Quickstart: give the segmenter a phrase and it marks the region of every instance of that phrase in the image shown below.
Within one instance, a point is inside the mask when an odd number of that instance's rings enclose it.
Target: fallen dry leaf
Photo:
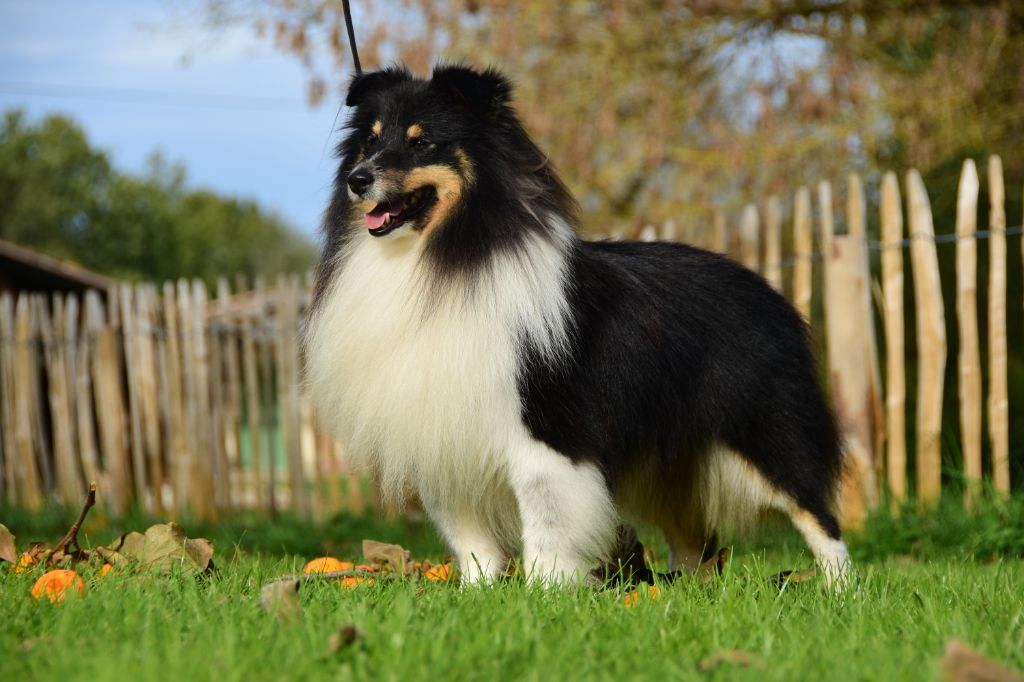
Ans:
[[[13,564],[17,564],[19,559],[16,549],[15,536],[10,532],[6,526],[0,523],[0,560]]]
[[[940,662],[941,667],[947,679],[953,682],[1024,682],[1024,676],[1013,671],[993,661],[974,650],[958,639],[952,639],[947,642],[945,652]]]
[[[152,525],[145,533],[131,532],[125,534],[109,547],[97,548],[97,552],[108,562],[115,566],[135,562],[164,574],[168,574],[175,570],[186,576],[196,575],[213,569],[213,544],[205,539],[189,539],[180,525],[173,523]]]
[[[262,608],[285,622],[293,622],[301,619],[302,612],[298,597],[298,593],[301,583],[299,579],[282,579],[269,582],[261,588],[260,597],[260,604]]]
[[[714,653],[700,660],[698,664],[698,669],[702,672],[709,673],[724,664],[730,664],[744,667],[749,666],[761,667],[762,663],[761,659],[749,653],[739,650],[728,650]]]
[[[362,545],[364,557],[368,563],[379,563],[389,566],[398,573],[405,575],[410,574],[414,568],[410,552],[399,545],[378,542],[373,540],[364,539]]]

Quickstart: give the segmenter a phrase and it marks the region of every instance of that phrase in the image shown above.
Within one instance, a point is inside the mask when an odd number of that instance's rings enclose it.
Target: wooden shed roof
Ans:
[[[55,258],[22,246],[0,240],[0,290],[7,289],[33,291],[79,291],[91,288],[105,290],[115,282],[115,280],[73,263]]]

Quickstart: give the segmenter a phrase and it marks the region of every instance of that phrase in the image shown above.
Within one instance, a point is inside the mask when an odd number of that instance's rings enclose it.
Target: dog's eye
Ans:
[[[379,140],[379,136],[376,133],[372,133],[367,137],[365,145],[367,149],[371,148],[376,145]]]
[[[422,137],[418,137],[410,140],[410,144],[414,150],[419,151],[425,151],[433,147],[433,144],[429,142],[429,141]]]

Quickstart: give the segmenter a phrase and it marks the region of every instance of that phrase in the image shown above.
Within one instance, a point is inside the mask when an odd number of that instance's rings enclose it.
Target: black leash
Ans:
[[[349,0],[342,0],[343,8],[346,24],[348,36],[354,64],[355,75],[362,75],[362,70],[356,44],[354,31],[350,8]]]

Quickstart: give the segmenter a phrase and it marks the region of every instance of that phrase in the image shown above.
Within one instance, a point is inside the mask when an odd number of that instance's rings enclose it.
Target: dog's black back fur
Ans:
[[[758,275],[724,257],[682,244],[626,242],[579,242],[572,258],[573,349],[558,366],[533,356],[521,380],[525,421],[535,436],[571,458],[598,459],[613,488],[636,464],[637,456],[656,458],[658,470],[687,474],[716,442],[744,455],[774,486],[791,494],[802,507],[817,516],[829,534],[838,538],[838,529],[828,503],[840,469],[841,457],[837,429],[820,389],[804,323],[794,309]]]

